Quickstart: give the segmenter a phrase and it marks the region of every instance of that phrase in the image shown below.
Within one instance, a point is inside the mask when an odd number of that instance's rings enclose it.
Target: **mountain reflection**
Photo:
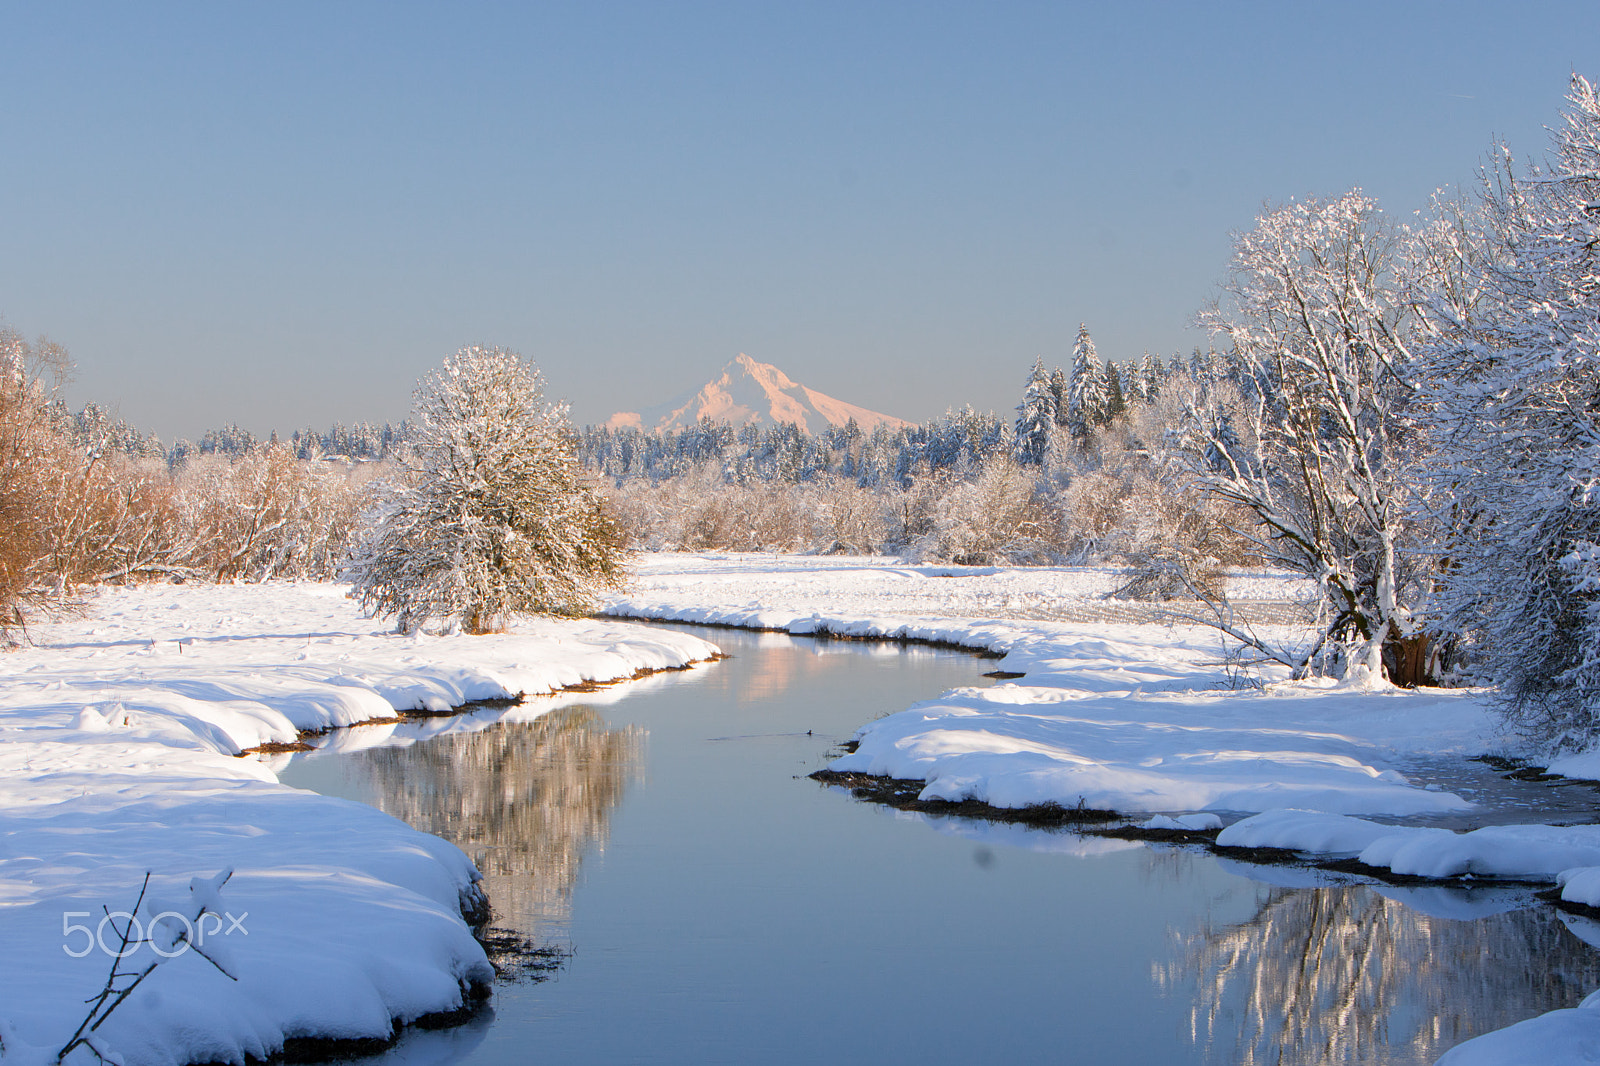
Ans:
[[[636,727],[611,729],[593,709],[581,705],[558,708],[530,722],[506,722],[478,732],[448,733],[405,747],[378,748],[346,756],[360,765],[352,770],[368,779],[377,806],[418,829],[444,837],[463,849],[478,864],[497,921],[544,940],[568,920],[571,894],[585,853],[606,840],[610,815],[641,770],[644,731]]]
[[[1255,1066],[1274,1064],[1427,1063],[1465,1039],[1551,1009],[1574,1006],[1600,983],[1600,954],[1569,932],[1547,908],[1526,908],[1464,920],[1428,915],[1363,885],[1266,890],[1254,916],[1244,924],[1180,936],[1177,961],[1155,975],[1160,985],[1177,992],[1189,979],[1197,983],[1190,1029],[1210,1061]]]

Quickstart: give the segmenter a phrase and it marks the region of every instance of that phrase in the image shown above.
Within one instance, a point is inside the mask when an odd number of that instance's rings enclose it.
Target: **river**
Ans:
[[[497,928],[565,953],[546,981],[512,976],[498,984],[490,1011],[457,1030],[410,1033],[378,1062],[774,1063],[1001,1062],[1320,1064],[1427,1063],[1463,1039],[1578,1000],[1600,985],[1599,928],[1559,914],[1519,889],[1394,888],[1331,883],[1308,871],[1239,866],[1207,853],[891,811],[807,780],[862,723],[959,686],[982,684],[995,662],[955,651],[720,630],[709,634],[732,658],[562,703],[527,721],[539,706],[333,734],[328,750],[297,757],[279,771],[285,783],[372,804],[459,844],[483,869]]]

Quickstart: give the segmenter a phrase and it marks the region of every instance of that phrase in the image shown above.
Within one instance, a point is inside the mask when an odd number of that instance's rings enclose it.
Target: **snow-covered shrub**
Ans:
[[[250,448],[237,454],[217,453],[194,457],[176,473],[178,502],[187,543],[186,561],[197,573],[218,581],[260,581],[273,578],[324,579],[332,578],[350,550],[360,514],[371,500],[370,480],[377,465],[299,459],[290,445],[271,443]]]
[[[1134,402],[1125,420],[1086,432],[1070,461],[1058,474],[1054,500],[1060,515],[1066,559],[1078,563],[1115,563],[1128,567],[1128,580],[1115,595],[1144,600],[1221,597],[1225,568],[1259,562],[1247,538],[1235,530],[1248,524],[1250,515],[1194,488],[1192,475],[1165,446],[1166,439],[1183,417],[1181,382],[1173,381],[1166,400]]]
[[[861,487],[849,479],[837,478],[822,484],[818,489],[821,524],[832,542],[822,547],[824,551],[847,554],[869,554],[879,550],[888,538],[888,525],[886,518],[887,500],[885,494]]]
[[[565,405],[544,402],[541,374],[514,352],[470,346],[457,352],[417,386],[414,458],[407,466],[407,476],[384,496],[369,534],[351,568],[356,593],[367,610],[379,616],[396,615],[399,628],[410,632],[433,620],[474,633],[494,631],[520,613],[576,613],[590,608],[597,593],[622,581],[623,537],[580,472]]]
[[[704,464],[685,474],[655,484],[633,478],[608,491],[608,506],[633,546],[647,550],[705,550],[868,553],[879,549],[888,537],[885,493],[861,487],[847,478],[826,478],[815,482],[733,481],[717,464]]]
[[[993,456],[975,480],[954,484],[940,500],[934,529],[919,540],[917,547],[924,557],[943,559],[962,564],[1039,563],[1055,560],[1059,551],[1058,520],[1049,503],[1036,492],[1035,476],[1008,457]]]
[[[57,583],[67,587],[136,580],[187,571],[186,542],[170,476],[160,459],[133,459],[118,451],[84,454],[70,448],[70,458],[56,463],[48,470],[52,487],[47,565]]]
[[[169,481],[160,461],[142,461],[78,433],[71,420],[58,418],[48,385],[49,373],[66,368],[65,353],[47,341],[28,342],[12,330],[0,328],[0,532],[0,634],[25,627],[31,615],[69,603],[76,588],[104,581],[123,580],[171,570],[181,545]]]
[[[1485,175],[1481,234],[1445,231],[1462,275],[1455,286],[1441,286],[1430,313],[1426,395],[1438,458],[1432,480],[1437,511],[1446,530],[1436,605],[1447,627],[1467,643],[1477,670],[1498,683],[1505,710],[1528,731],[1555,743],[1587,744],[1600,732],[1600,593],[1592,545],[1600,541],[1600,240],[1600,99],[1589,81],[1574,76],[1564,125],[1556,132],[1552,168],[1518,176],[1504,152],[1494,172]]]
[[[5,531],[0,538],[0,635],[25,626],[32,615],[50,603],[50,593],[43,583],[49,537],[50,489],[49,467],[62,459],[65,450],[48,417],[46,391],[30,361],[34,349],[18,332],[0,327],[0,530]]]

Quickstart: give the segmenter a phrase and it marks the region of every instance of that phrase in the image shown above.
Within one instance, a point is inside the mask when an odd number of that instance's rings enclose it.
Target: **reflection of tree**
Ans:
[[[557,709],[531,722],[501,724],[480,732],[445,734],[408,747],[375,749],[353,756],[371,781],[379,807],[419,829],[442,836],[468,852],[485,876],[485,887],[496,912],[516,928],[529,932],[546,921],[564,922],[582,858],[591,845],[605,842],[609,817],[641,765],[643,731],[635,727],[608,729],[598,713],[581,705]]]
[[[1190,1024],[1194,1038],[1204,1044],[1207,1060],[1243,1064],[1428,1063],[1462,1040],[1553,1008],[1573,1006],[1600,982],[1600,957],[1543,909],[1519,910],[1467,921],[1430,917],[1361,885],[1314,889],[1274,889],[1265,895],[1253,919],[1240,925],[1183,937],[1179,962],[1156,974],[1157,982],[1175,991],[1191,976],[1198,982]]]

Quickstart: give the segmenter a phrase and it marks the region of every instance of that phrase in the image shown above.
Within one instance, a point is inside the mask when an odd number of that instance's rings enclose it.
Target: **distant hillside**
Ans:
[[[718,377],[695,391],[639,412],[617,412],[603,424],[612,429],[631,427],[654,433],[672,432],[692,427],[703,418],[727,422],[733,425],[793,423],[809,434],[817,434],[833,426],[844,426],[852,417],[864,432],[871,433],[878,425],[896,429],[911,425],[907,421],[856,406],[796,383],[775,366],[755,361],[743,353],[724,367]]]

